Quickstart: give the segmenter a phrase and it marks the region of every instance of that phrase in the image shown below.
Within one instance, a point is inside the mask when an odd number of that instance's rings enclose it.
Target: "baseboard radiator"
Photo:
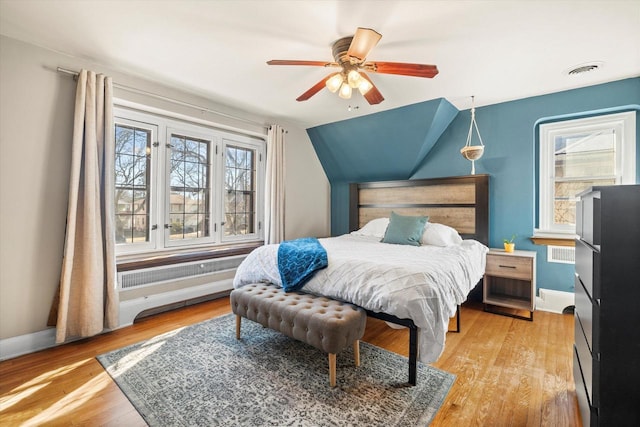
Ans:
[[[203,276],[222,271],[236,269],[245,256],[237,256],[203,261],[197,261],[193,262],[128,271],[118,272],[118,289],[122,291],[141,287],[154,286],[168,282]]]
[[[121,297],[119,316],[119,327],[129,326],[140,313],[157,308],[204,297],[208,295],[219,294],[232,289],[235,271],[246,255],[229,257],[135,270],[118,272],[118,287]]]

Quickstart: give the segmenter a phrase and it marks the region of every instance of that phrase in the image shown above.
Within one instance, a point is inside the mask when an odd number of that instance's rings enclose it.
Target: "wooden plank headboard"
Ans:
[[[455,228],[463,238],[472,238],[488,246],[489,234],[489,175],[470,175],[464,176],[413,180],[354,183],[350,185],[350,214],[349,223],[350,231],[357,230],[372,219],[389,216],[392,210],[401,215],[428,215],[430,222],[441,223]]]

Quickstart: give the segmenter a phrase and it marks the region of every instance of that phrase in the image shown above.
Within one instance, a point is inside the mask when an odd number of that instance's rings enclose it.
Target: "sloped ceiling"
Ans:
[[[402,179],[409,179],[415,170],[418,169],[443,132],[458,114],[458,110],[450,102],[441,98],[351,119],[310,128],[307,132],[330,182],[355,182]]]

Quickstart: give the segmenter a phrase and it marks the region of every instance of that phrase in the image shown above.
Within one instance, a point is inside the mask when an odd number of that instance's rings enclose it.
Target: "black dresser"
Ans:
[[[579,195],[576,211],[576,225],[578,238],[576,242],[574,377],[583,426],[640,426],[640,185],[622,185],[593,187]]]

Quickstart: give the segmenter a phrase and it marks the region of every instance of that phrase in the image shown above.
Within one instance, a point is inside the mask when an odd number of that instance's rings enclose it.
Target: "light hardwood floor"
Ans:
[[[572,372],[573,316],[536,312],[533,322],[483,312],[481,304],[471,303],[462,307],[462,333],[448,333],[445,352],[434,366],[455,374],[457,378],[432,426],[580,426]],[[177,328],[231,312],[227,297],[141,319],[134,325],[106,334],[6,361],[0,363],[0,426],[39,425],[130,426],[145,425],[144,421],[97,361],[95,356]],[[408,352],[408,335],[406,330],[391,329],[383,322],[369,318],[363,340],[406,356]]]

